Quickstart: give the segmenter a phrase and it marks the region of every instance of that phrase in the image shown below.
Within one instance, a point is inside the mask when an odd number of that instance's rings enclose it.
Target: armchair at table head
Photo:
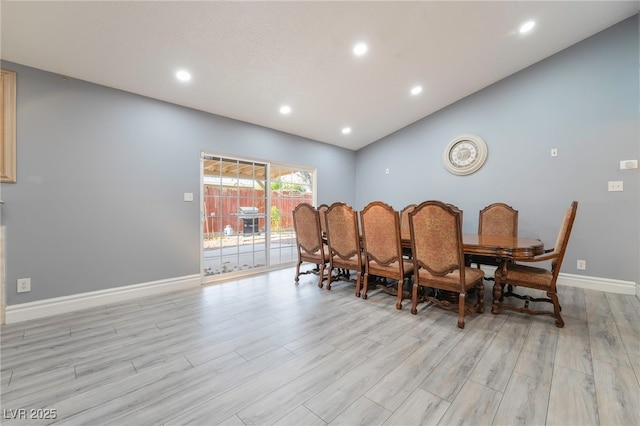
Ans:
[[[414,262],[414,282],[412,292],[412,314],[417,314],[417,304],[428,300],[441,307],[448,309],[458,309],[458,327],[464,328],[464,318],[469,310],[465,304],[467,292],[473,288],[477,289],[477,302],[474,309],[479,313],[484,312],[484,298],[483,271],[465,266],[462,238],[462,212],[454,206],[448,205],[439,201],[425,201],[417,206],[409,215],[412,249],[412,254]],[[434,295],[419,296],[419,287],[426,287],[458,293],[458,304],[455,305]]]
[[[342,202],[335,202],[327,210],[325,214],[326,220],[327,243],[329,248],[329,272],[328,276],[327,289],[330,290],[333,279],[333,273],[334,269],[341,269],[337,276],[343,279],[353,281],[349,279],[350,275],[349,271],[356,271],[356,277],[355,282],[356,286],[355,295],[360,298],[362,272],[364,267],[360,242],[360,233],[357,212],[350,206]]]
[[[325,265],[329,262],[328,250],[322,239],[319,216],[318,211],[311,205],[307,203],[300,203],[293,211],[293,219],[298,257],[295,280],[296,284],[299,282],[300,270],[300,265],[304,262],[312,263],[317,265],[319,278],[318,287],[323,288],[324,272]],[[303,273],[317,272],[314,270]]]
[[[495,280],[495,285],[508,286],[507,292],[503,294],[503,298],[508,297],[515,297],[525,301],[524,306],[519,308],[503,304],[503,300],[495,301],[492,310],[498,312],[503,308],[533,315],[548,315],[556,319],[556,326],[560,328],[565,325],[561,315],[561,308],[557,293],[557,280],[577,212],[578,202],[574,200],[566,211],[560,228],[554,248],[531,260],[524,263],[551,261],[551,269],[535,267],[518,263],[506,263],[496,271]],[[513,288],[518,286],[546,292],[547,298],[534,298],[528,295],[521,295],[513,292]],[[529,309],[529,302],[547,302],[553,304],[554,311]]]
[[[370,280],[372,276],[388,278],[397,281],[397,297],[396,308],[401,309],[403,296],[404,282],[413,272],[413,263],[402,256],[400,221],[399,214],[392,206],[380,201],[375,201],[368,204],[360,213],[365,269],[364,273],[362,298],[366,299]]]
[[[506,204],[502,203],[494,203],[479,211],[478,235],[492,235],[517,237],[518,233],[518,211]],[[469,263],[475,263],[479,269],[481,264],[493,266],[500,266],[500,260],[490,256],[472,255]],[[493,277],[485,277],[485,279],[493,281]]]

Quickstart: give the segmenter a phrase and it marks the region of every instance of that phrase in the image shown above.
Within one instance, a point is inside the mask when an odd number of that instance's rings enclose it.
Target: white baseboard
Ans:
[[[197,274],[187,276],[150,282],[79,294],[6,306],[6,324],[46,317],[114,303],[121,302],[141,297],[166,293],[183,289],[201,286],[201,276]]]
[[[557,281],[557,286],[564,286],[580,288],[600,291],[619,294],[634,295],[640,298],[640,284],[635,282],[579,275],[563,273],[560,273]],[[483,265],[481,269],[485,272],[486,276],[493,276],[495,269]]]
[[[603,278],[594,277],[570,274],[560,273],[558,277],[557,285],[562,286],[567,286],[606,292],[619,294],[634,295],[638,295],[637,289],[638,285],[637,283],[631,281],[627,281]]]

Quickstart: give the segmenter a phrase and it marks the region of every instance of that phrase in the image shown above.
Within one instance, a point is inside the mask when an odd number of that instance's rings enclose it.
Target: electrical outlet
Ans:
[[[19,293],[30,292],[31,288],[31,283],[30,278],[23,278],[17,280],[17,293]]]
[[[577,266],[576,266],[578,270],[586,270],[586,260],[577,260]]]
[[[388,174],[386,175],[390,174],[390,169],[388,168],[385,169],[385,174]]]
[[[553,148],[552,150],[551,148],[551,157],[557,157],[558,155],[558,150],[557,148]]]
[[[623,191],[623,181],[609,181],[608,184],[608,191],[618,192],[619,191]]]
[[[187,202],[191,202],[195,199],[193,197],[193,193],[184,193],[184,201]]]

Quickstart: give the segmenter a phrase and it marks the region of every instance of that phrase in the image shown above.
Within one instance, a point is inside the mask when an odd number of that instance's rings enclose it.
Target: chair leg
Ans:
[[[555,292],[547,292],[547,296],[552,300],[554,308],[554,316],[556,319],[556,325],[559,329],[564,327],[564,321],[560,313],[561,309],[557,295]]]
[[[299,261],[296,266],[296,270],[295,283],[297,286],[299,283],[300,269],[301,261]]]
[[[398,280],[397,287],[397,294],[396,309],[401,310],[402,308],[402,304],[404,288],[405,278]]]
[[[412,290],[412,302],[411,313],[415,315],[416,313],[417,315],[418,294],[418,288],[419,286],[417,282],[414,282]]]
[[[330,264],[329,268],[327,276],[328,276],[327,280],[327,284],[326,288],[327,290],[331,290],[332,277],[333,269],[333,268]]]
[[[323,263],[321,264],[319,264],[319,278],[318,287],[321,288],[323,287],[324,276],[324,272],[325,264]]]
[[[461,293],[459,294],[458,315],[458,322],[457,324],[459,328],[464,329],[465,322],[464,321],[465,311],[466,313],[465,302],[466,297],[465,293]]]
[[[369,276],[368,272],[365,271],[363,279],[363,288],[361,297],[366,300],[368,296],[367,295],[368,288]],[[358,289],[356,286],[356,297],[357,297],[361,296],[358,293]]]
[[[355,295],[356,297],[360,297],[361,292],[362,280],[362,275],[361,271],[357,271],[356,280],[356,284]],[[364,297],[366,300],[366,287],[365,290],[365,297]]]

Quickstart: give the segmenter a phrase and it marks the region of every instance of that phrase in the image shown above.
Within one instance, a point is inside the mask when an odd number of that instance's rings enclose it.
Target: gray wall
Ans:
[[[7,226],[6,267],[7,305],[177,277],[200,273],[199,202],[183,203],[183,192],[200,193],[200,151],[205,151],[318,168],[317,200],[320,204],[342,199],[353,204],[355,200],[354,152],[261,127],[189,109],[73,79],[65,81],[58,75],[6,62],[1,67],[17,71],[17,184],[2,184],[2,223]],[[16,279],[31,277],[33,290],[29,293],[16,294]]]
[[[546,245],[553,246],[565,210],[573,200],[579,201],[578,212],[562,272],[588,276],[639,282],[640,204],[640,179],[638,170],[622,171],[618,169],[620,160],[639,158],[640,142],[639,107],[639,28],[637,15],[448,107],[359,151],[356,158],[356,207],[361,208],[371,201],[381,199],[399,208],[428,199],[438,199],[455,204],[463,210],[464,231],[477,231],[478,210],[493,202],[505,202],[519,210],[520,234],[541,238]],[[488,143],[489,153],[485,166],[473,175],[461,177],[448,173],[442,163],[442,151],[453,138],[466,133],[478,134]],[[607,181],[623,180],[625,192],[607,192]],[[576,270],[576,259],[587,260],[587,271]],[[558,157],[550,158],[551,148],[558,148]],[[386,176],[384,168],[391,168],[391,173]]]
[[[400,208],[409,203],[435,198],[454,203],[464,210],[464,231],[476,231],[478,210],[493,201],[507,202],[520,211],[520,234],[539,237],[548,245],[552,245],[565,208],[575,199],[580,205],[563,272],[639,282],[640,234],[640,172],[618,170],[619,160],[640,158],[638,17],[636,16],[424,119],[356,153],[272,130],[71,79],[65,82],[57,75],[3,61],[2,67],[18,72],[17,103],[18,183],[1,185],[2,221],[7,227],[7,305],[199,273],[199,202],[183,203],[182,192],[199,193],[199,156],[200,150],[318,168],[318,203],[342,200],[359,208],[379,198]],[[442,151],[449,141],[462,133],[475,133],[487,140],[490,154],[484,167],[471,176],[460,177],[449,174],[441,163]],[[16,278],[32,278],[32,292],[16,294]],[[611,193],[605,189],[609,180],[624,180],[625,192]],[[575,270],[576,259],[587,259],[587,271]],[[551,147],[560,150],[558,158],[550,158]]]

